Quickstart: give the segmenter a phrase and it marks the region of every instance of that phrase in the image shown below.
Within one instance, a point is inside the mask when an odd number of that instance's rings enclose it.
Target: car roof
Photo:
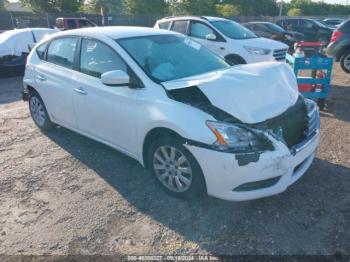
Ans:
[[[63,31],[53,35],[52,37],[65,36],[73,35],[84,36],[91,36],[89,37],[99,36],[103,35],[113,39],[127,38],[134,37],[153,35],[161,35],[178,34],[178,33],[160,29],[149,28],[145,27],[123,26],[107,26],[105,27],[92,27]]]
[[[251,21],[253,22],[248,22],[248,24],[274,24],[272,22],[260,21]]]
[[[157,21],[158,22],[172,21],[177,20],[183,20],[190,19],[194,20],[209,21],[231,21],[231,20],[224,18],[209,16],[167,16],[169,17],[165,17]]]

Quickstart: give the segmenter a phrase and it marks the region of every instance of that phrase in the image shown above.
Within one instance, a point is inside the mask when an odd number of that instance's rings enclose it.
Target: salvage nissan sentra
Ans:
[[[245,65],[230,67],[224,60],[196,42],[176,33],[161,30],[132,27],[105,27],[74,30],[58,33],[36,46],[29,56],[24,79],[23,98],[29,101],[29,108],[34,122],[40,129],[45,130],[60,125],[108,145],[138,160],[144,167],[149,168],[160,185],[167,191],[177,196],[193,197],[205,192],[212,196],[233,201],[248,200],[273,195],[284,191],[307,171],[315,156],[319,143],[319,113],[315,103],[302,97],[298,92],[295,76],[287,64],[274,62]]]

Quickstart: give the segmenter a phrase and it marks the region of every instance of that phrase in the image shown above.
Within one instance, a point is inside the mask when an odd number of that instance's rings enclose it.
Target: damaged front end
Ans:
[[[306,146],[308,141],[319,131],[319,117],[315,103],[300,96],[294,105],[289,108],[283,113],[275,117],[256,124],[248,124],[243,122],[226,112],[214,106],[201,90],[197,86],[180,89],[176,89],[167,91],[169,97],[174,100],[193,106],[213,116],[218,121],[207,121],[207,126],[213,133],[217,139],[212,145],[206,145],[193,141],[186,141],[190,144],[205,147],[217,151],[234,154],[239,166],[244,166],[254,162],[258,162],[262,153],[275,150],[271,137],[285,144],[293,155],[301,148]]]

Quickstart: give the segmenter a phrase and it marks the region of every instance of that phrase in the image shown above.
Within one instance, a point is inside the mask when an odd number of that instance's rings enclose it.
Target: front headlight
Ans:
[[[261,48],[256,47],[244,46],[245,49],[250,53],[256,55],[268,55],[271,51],[272,50]]]
[[[207,121],[206,123],[209,128],[214,134],[218,140],[213,144],[216,148],[222,151],[226,151],[238,153],[246,153],[272,149],[272,145],[264,139],[251,131],[243,127],[227,123],[211,121]]]

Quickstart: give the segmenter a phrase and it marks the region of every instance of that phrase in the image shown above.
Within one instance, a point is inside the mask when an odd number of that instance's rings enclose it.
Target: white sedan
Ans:
[[[272,195],[282,192],[304,174],[314,159],[319,143],[319,113],[315,103],[302,97],[298,92],[295,76],[287,64],[271,62],[230,67],[227,63],[200,44],[176,33],[156,29],[132,27],[105,27],[74,30],[58,33],[36,46],[29,56],[24,79],[23,98],[28,101],[31,114],[36,125],[44,130],[60,125],[112,147],[139,161],[144,167],[149,168],[164,189],[177,196],[193,197],[205,192],[218,198],[236,201],[253,199]]]

